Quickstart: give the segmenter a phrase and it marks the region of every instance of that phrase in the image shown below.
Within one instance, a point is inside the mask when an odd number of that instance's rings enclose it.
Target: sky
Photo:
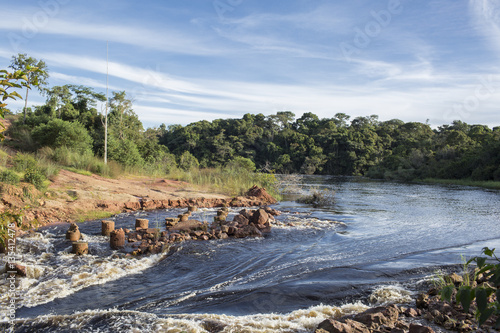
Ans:
[[[195,121],[225,118],[240,118],[246,113],[270,115],[280,111],[291,111],[298,117],[309,111],[323,118],[331,118],[337,113],[346,113],[352,117],[378,115],[381,121],[397,118],[406,121],[427,122],[433,126],[448,124],[455,120],[494,127],[500,125],[500,0],[265,0],[171,0],[167,1],[97,0],[24,0],[3,2],[0,26],[0,69],[7,69],[13,56],[21,52],[45,61],[50,72],[49,86],[69,84],[85,85],[105,94],[107,70],[110,92],[126,91],[128,97],[133,100],[133,108],[146,128],[175,124],[186,125]],[[30,106],[44,104],[45,97],[33,92],[28,100]],[[10,110],[20,111],[25,102],[17,101],[9,103]]]

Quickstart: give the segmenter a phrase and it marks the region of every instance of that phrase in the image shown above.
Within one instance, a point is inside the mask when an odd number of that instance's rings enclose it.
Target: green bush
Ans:
[[[29,169],[25,172],[24,179],[25,182],[33,184],[38,190],[42,190],[44,187],[44,183],[46,180],[46,178],[42,172],[38,169]]]
[[[17,185],[20,181],[20,177],[13,171],[8,169],[0,173],[0,181],[5,183],[13,185]]]
[[[46,123],[38,126],[33,129],[32,134],[33,139],[41,146],[48,146],[54,148],[66,146],[67,148],[80,153],[87,153],[91,152],[93,141],[85,127],[80,122],[71,122],[58,119],[54,119]]]
[[[199,168],[199,162],[196,157],[189,152],[190,151],[185,151],[179,158],[178,164],[179,168],[186,171],[188,170],[195,169]]]
[[[495,249],[490,249],[486,247],[482,251],[487,257],[475,257],[469,260],[466,264],[470,264],[473,262],[477,264],[477,269],[475,273],[474,280],[480,276],[487,282],[476,286],[467,285],[463,285],[458,288],[452,284],[446,286],[441,289],[441,297],[445,300],[451,301],[453,293],[456,292],[456,302],[461,304],[465,312],[469,312],[472,304],[475,303],[475,313],[479,326],[483,325],[491,316],[500,316],[500,259],[494,254]],[[498,318],[494,326],[496,329],[500,328],[500,318]]]
[[[22,172],[29,169],[35,169],[38,167],[38,163],[35,158],[34,156],[27,154],[17,153],[15,157],[13,159],[13,166],[15,171]]]

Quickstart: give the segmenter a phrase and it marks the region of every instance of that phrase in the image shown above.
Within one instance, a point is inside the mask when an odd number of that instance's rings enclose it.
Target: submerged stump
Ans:
[[[125,245],[125,233],[123,229],[117,229],[119,230],[115,230],[110,233],[110,247],[115,250],[123,248]]]
[[[83,241],[76,241],[78,242],[73,242],[72,247],[72,253],[76,254],[77,255],[83,255],[88,254],[88,243]]]
[[[77,241],[81,238],[81,234],[78,227],[75,223],[72,223],[66,234],[66,239],[67,239],[73,242]]]
[[[102,228],[101,235],[106,236],[110,236],[110,233],[114,230],[115,226],[115,222],[113,221],[106,220],[102,220]]]
[[[141,229],[148,229],[149,220],[145,219],[136,219],[136,225],[135,223],[136,230]]]

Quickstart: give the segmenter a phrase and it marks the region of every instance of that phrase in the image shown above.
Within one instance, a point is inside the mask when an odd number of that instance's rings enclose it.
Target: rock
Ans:
[[[421,293],[417,298],[416,303],[416,307],[420,309],[424,309],[428,308],[430,300],[428,295],[424,293]]]
[[[327,319],[320,323],[314,333],[328,332],[326,333],[370,333],[370,330],[363,324],[359,322],[349,319],[344,319],[339,321],[332,319]]]
[[[21,277],[26,277],[27,275],[27,271],[26,266],[21,265],[16,263],[6,263],[5,266],[5,268],[8,273],[13,272],[12,274],[15,274]]]
[[[164,219],[166,220],[166,225],[167,227],[174,226],[178,223],[180,219],[178,218],[168,218]]]
[[[195,220],[188,220],[186,221],[182,221],[172,227],[168,227],[169,232],[170,231],[174,231],[181,232],[179,231],[189,232],[197,230],[202,230],[204,227],[203,223],[199,221]]]
[[[249,225],[238,228],[237,228],[235,234],[234,232],[234,237],[238,238],[255,237],[262,237],[262,233],[260,232],[258,228],[253,225]]]
[[[210,333],[217,333],[221,332],[225,329],[226,325],[225,324],[218,321],[208,320],[207,320],[202,323],[202,327],[207,331]]]
[[[250,222],[255,224],[256,225],[265,225],[269,220],[269,216],[264,209],[259,209],[255,211],[250,219]]]
[[[189,212],[193,213],[191,212],[195,212],[197,211],[197,207],[195,206],[189,206],[188,208],[188,212]]]
[[[233,221],[238,223],[241,226],[248,225],[250,220],[241,214],[237,214],[233,219]]]
[[[117,229],[119,230],[115,230],[110,233],[110,247],[115,250],[123,248],[125,244],[125,234],[123,229]]]
[[[463,277],[455,273],[452,273],[446,277],[446,281],[447,280],[451,283],[455,284],[456,286],[460,286],[461,283],[463,283]]]
[[[187,214],[181,214],[183,215],[179,215],[180,222],[185,222],[189,220],[189,215]]]
[[[351,333],[352,329],[346,324],[336,320],[332,319],[326,319],[318,325],[317,330],[316,328],[315,333],[323,332],[334,333]]]
[[[249,221],[253,214],[253,212],[247,209],[244,209],[239,212],[239,215],[241,215],[248,219]]]
[[[100,222],[102,223],[101,230],[101,235],[104,236],[109,236],[112,230],[113,231],[115,227],[115,221],[103,220]]]
[[[254,197],[258,199],[263,202],[270,204],[274,204],[278,201],[268,194],[265,188],[260,188],[256,185],[254,185],[246,194],[247,197]]]
[[[277,216],[281,215],[281,212],[275,209],[273,209],[269,207],[265,206],[267,207],[264,207],[265,211],[270,215],[275,216]]]
[[[408,308],[408,309],[404,311],[404,315],[407,317],[414,318],[418,316],[418,312],[413,308]]]
[[[392,305],[385,307],[378,307],[370,309],[362,313],[355,316],[353,319],[364,324],[371,329],[375,329],[383,325],[391,327],[394,327],[397,320],[399,316],[399,311],[396,306]]]
[[[81,234],[78,227],[75,223],[72,223],[66,234],[66,239],[67,239],[73,242],[77,241],[81,238]]]
[[[435,333],[433,329],[429,327],[416,324],[411,323],[410,326],[409,333]]]

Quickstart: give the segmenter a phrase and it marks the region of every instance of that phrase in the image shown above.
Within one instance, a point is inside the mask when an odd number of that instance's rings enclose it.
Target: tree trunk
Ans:
[[[24,114],[23,123],[24,125],[26,121],[27,111],[28,95],[29,89],[27,86],[26,91],[27,89],[26,94],[24,110]]]

